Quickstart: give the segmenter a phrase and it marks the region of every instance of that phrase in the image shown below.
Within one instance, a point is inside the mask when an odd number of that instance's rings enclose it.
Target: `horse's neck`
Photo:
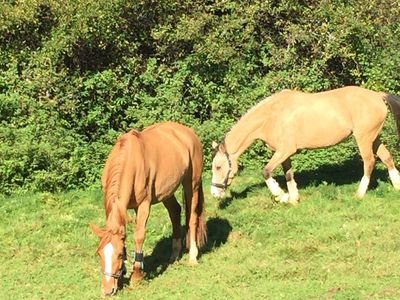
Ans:
[[[260,103],[248,111],[231,129],[227,134],[225,138],[225,145],[229,154],[237,158],[248,148],[252,145],[255,140],[261,138],[262,125],[265,120],[260,112],[264,105],[264,103]]]

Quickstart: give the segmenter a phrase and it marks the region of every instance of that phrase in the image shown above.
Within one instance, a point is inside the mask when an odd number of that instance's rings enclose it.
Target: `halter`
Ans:
[[[227,173],[224,179],[223,183],[216,183],[212,182],[211,185],[218,188],[225,189],[228,185],[229,175],[232,170],[232,164],[227,151],[224,152],[226,153],[224,153],[227,159],[229,168]]]
[[[122,268],[116,273],[110,273],[103,271],[103,275],[111,277],[117,279],[121,278],[125,273],[126,275],[126,268],[124,263],[123,262]]]
[[[119,279],[124,275],[126,274],[126,269],[124,261],[126,260],[126,249],[124,246],[123,250],[123,254],[121,258],[122,261],[122,265],[120,269],[117,273],[111,273],[104,271],[102,271],[103,275],[111,277],[115,279]]]

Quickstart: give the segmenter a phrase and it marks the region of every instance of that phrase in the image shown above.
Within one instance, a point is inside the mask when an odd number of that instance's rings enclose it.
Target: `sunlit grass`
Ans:
[[[209,233],[209,243],[199,259],[199,265],[193,268],[187,265],[187,253],[179,262],[172,265],[165,264],[170,252],[170,239],[171,229],[166,211],[162,205],[153,206],[148,224],[145,245],[145,260],[146,278],[141,284],[131,287],[127,286],[117,294],[116,299],[247,299],[398,299],[400,295],[400,250],[399,193],[395,192],[386,179],[380,179],[361,202],[352,196],[357,188],[357,182],[336,185],[332,183],[307,184],[300,187],[301,203],[295,207],[274,203],[263,182],[259,171],[246,170],[236,178],[225,200],[215,200],[209,194],[209,175],[204,177]],[[99,299],[100,270],[95,251],[98,241],[87,225],[92,222],[104,226],[104,214],[100,190],[71,192],[58,195],[44,194],[4,196],[0,198],[0,253],[2,260],[0,269],[1,279],[0,299]],[[132,225],[128,226],[128,249],[132,251]]]

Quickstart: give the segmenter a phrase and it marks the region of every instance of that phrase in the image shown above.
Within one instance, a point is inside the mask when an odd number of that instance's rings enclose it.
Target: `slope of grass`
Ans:
[[[204,182],[207,205],[209,241],[200,258],[198,267],[187,266],[187,253],[179,262],[172,265],[167,264],[171,242],[171,229],[166,211],[162,205],[153,206],[148,224],[145,245],[145,281],[135,286],[126,286],[113,298],[118,299],[180,299],[184,298],[200,299],[396,299],[400,297],[400,271],[398,267],[400,260],[400,248],[399,193],[395,192],[382,173],[362,202],[352,197],[358,185],[356,180],[338,185],[324,181],[311,184],[311,179],[300,186],[302,201],[298,206],[294,207],[274,203],[263,182],[259,171],[246,170],[236,178],[226,199],[216,200],[211,197],[209,191],[209,176],[205,175]],[[95,254],[98,241],[87,225],[91,222],[104,226],[104,214],[100,189],[55,195],[51,194],[17,195],[0,197],[0,255],[2,259],[0,270],[0,299],[98,299],[100,295],[100,273],[98,259]],[[128,226],[128,250],[132,251],[132,225]]]

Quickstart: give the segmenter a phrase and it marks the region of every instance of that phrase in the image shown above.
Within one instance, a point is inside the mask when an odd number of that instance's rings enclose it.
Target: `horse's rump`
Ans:
[[[147,128],[141,132],[141,137],[144,145],[144,149],[148,166],[152,171],[149,172],[150,180],[154,185],[155,197],[160,200],[173,193],[178,185],[187,177],[192,178],[194,186],[200,182],[203,165],[203,151],[201,142],[195,133],[190,129],[180,124],[171,122],[167,122]]]
[[[385,101],[387,101],[392,112],[397,126],[397,130],[400,137],[400,97],[395,95],[387,94],[385,94],[384,97]]]

